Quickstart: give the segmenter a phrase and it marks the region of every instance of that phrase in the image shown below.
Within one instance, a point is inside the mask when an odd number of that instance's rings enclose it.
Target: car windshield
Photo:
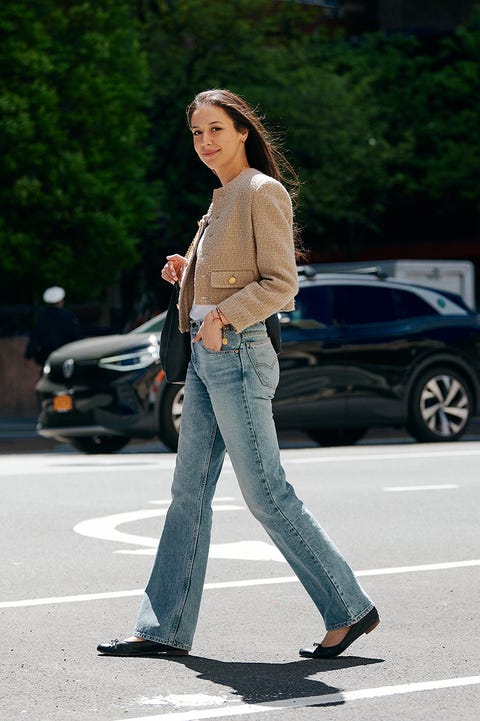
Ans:
[[[159,333],[163,328],[164,323],[166,315],[166,310],[160,314],[155,316],[139,326],[128,332],[130,333]]]

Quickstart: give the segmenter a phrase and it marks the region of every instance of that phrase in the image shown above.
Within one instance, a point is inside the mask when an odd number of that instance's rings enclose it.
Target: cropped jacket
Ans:
[[[208,212],[199,223],[199,228],[187,254],[188,263],[183,274],[179,303],[179,325],[182,332],[189,330],[189,315],[193,302],[217,306],[238,333],[280,310],[292,311],[298,286],[293,237],[293,216],[290,196],[280,182],[250,167],[224,186],[214,190],[212,203]],[[208,224],[208,230],[204,238],[200,258],[196,254],[197,245]]]

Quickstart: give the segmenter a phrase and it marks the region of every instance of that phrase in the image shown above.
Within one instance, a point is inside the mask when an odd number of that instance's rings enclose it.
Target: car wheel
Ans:
[[[177,450],[184,395],[184,385],[171,384],[167,386],[163,395],[160,409],[159,428],[159,437],[162,442],[173,451]]]
[[[84,437],[70,438],[69,442],[73,447],[82,452],[90,454],[111,453],[118,451],[127,445],[130,439],[124,436],[96,436],[92,437]]]
[[[462,375],[448,368],[435,368],[425,373],[414,384],[410,398],[410,410],[407,428],[417,441],[425,442],[446,441],[455,441],[463,435],[469,423],[472,412],[472,397],[468,384]]]
[[[339,429],[306,429],[307,434],[316,442],[323,446],[342,446],[353,445],[365,435],[367,429],[363,428],[343,428]]]

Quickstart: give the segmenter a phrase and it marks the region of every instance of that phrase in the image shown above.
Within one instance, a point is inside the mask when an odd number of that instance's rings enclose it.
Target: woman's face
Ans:
[[[192,113],[191,126],[195,150],[201,159],[211,170],[217,174],[223,185],[234,178],[243,169],[248,166],[245,149],[245,141],[249,131],[238,131],[229,115],[220,107],[210,104],[201,106]]]

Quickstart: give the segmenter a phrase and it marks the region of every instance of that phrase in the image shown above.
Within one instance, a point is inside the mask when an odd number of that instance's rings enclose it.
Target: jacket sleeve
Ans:
[[[250,283],[228,298],[219,303],[218,307],[229,320],[238,333],[253,324],[263,320],[282,309],[293,309],[293,299],[298,290],[298,284],[293,237],[293,216],[291,200],[287,191],[279,182],[269,178],[264,178],[262,183],[254,190],[252,201],[251,216],[256,252],[256,261],[260,279]]]

